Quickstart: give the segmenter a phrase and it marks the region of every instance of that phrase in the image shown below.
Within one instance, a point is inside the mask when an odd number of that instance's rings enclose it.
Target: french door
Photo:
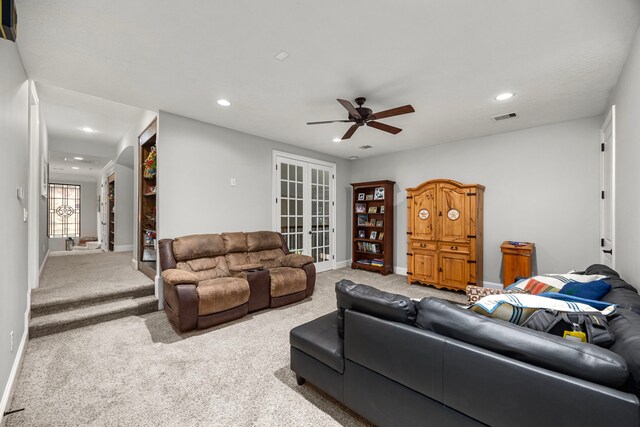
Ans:
[[[600,262],[612,268],[615,268],[615,254],[614,250],[615,242],[615,104],[611,109],[601,129],[601,186],[600,221],[600,237],[601,255]]]
[[[276,152],[274,156],[274,228],[285,236],[291,252],[312,256],[318,272],[335,268],[335,165],[307,158]]]

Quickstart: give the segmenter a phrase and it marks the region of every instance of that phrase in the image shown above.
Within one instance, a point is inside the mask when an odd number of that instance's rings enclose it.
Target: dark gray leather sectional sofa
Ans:
[[[608,274],[612,290],[602,299],[619,304],[619,314],[609,321],[616,335],[616,343],[609,349],[574,342],[479,315],[442,300],[428,297],[417,303],[405,297],[345,281],[336,283],[338,310],[293,329],[290,334],[291,366],[301,386],[307,380],[370,421],[381,426],[406,426],[421,425],[444,426],[471,425],[516,426],[640,426],[640,295],[612,270],[595,264],[584,272]]]

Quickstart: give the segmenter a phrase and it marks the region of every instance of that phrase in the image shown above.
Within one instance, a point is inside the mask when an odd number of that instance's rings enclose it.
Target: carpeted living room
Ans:
[[[640,178],[640,2],[634,0],[491,1],[370,2],[201,2],[0,0],[0,131],[4,164],[0,176],[7,207],[0,211],[2,231],[0,298],[0,426],[100,425],[343,425],[640,426],[640,267],[635,254],[640,235],[633,212],[640,208],[634,185]]]

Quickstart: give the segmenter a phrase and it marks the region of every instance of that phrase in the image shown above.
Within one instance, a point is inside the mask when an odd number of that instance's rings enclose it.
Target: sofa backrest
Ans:
[[[173,254],[176,261],[176,268],[191,272],[197,275],[199,280],[204,280],[230,276],[229,270],[225,256],[226,251],[223,238],[217,234],[202,234],[179,237],[173,240]]]
[[[263,265],[264,268],[268,269],[282,266],[279,259],[285,255],[282,240],[278,232],[263,231],[245,233],[222,233],[222,237],[227,251],[226,260],[229,268],[233,268],[238,265],[258,263]]]

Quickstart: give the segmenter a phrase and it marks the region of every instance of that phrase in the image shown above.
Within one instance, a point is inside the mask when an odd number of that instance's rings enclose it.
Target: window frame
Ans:
[[[55,182],[51,182],[48,184],[47,201],[47,234],[48,238],[59,238],[66,239],[70,237],[73,238],[77,238],[81,237],[81,221],[83,208],[82,207],[82,188],[80,184],[63,183]],[[79,210],[76,208],[77,221],[74,222],[78,225],[76,227],[77,232],[72,235],[68,233],[68,228],[65,230],[67,233],[62,233],[58,235],[52,235],[52,227],[55,223],[55,219],[60,217],[53,212],[51,212],[52,206],[56,199],[53,195],[56,186],[76,187],[78,196],[77,197],[77,203],[79,206]]]

